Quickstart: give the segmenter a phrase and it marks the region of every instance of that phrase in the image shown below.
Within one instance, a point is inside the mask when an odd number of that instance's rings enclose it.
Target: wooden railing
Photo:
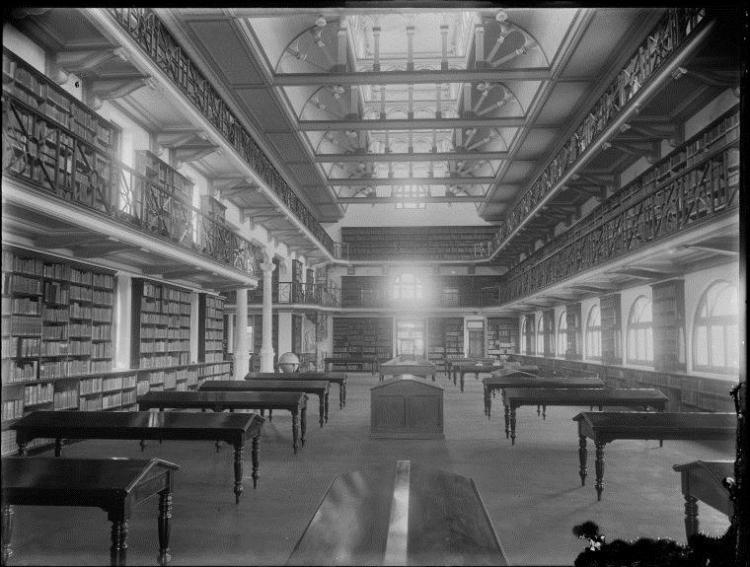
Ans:
[[[296,217],[331,254],[335,254],[334,242],[305,205],[297,196],[248,131],[234,114],[222,97],[193,62],[152,9],[131,7],[127,8],[114,8],[109,11],[121,26],[169,79],[174,83],[247,163],[266,183]]]

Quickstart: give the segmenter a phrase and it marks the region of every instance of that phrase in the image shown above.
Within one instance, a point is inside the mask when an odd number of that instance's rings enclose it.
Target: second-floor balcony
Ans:
[[[324,284],[311,284],[295,282],[278,282],[273,286],[272,301],[276,305],[302,305],[324,307],[340,307],[341,303],[339,290]],[[260,304],[263,300],[263,294],[262,285],[255,289],[249,291],[248,301],[252,304]]]

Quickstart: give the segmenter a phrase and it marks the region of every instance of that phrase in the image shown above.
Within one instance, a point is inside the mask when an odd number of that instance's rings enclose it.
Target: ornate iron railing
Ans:
[[[602,133],[610,126],[637,94],[671,56],[679,50],[706,16],[706,8],[677,8],[668,10],[627,64],[615,78],[563,147],[535,181],[523,193],[506,218],[504,223],[489,244],[490,253],[494,253],[501,248],[544,197],[558,188],[560,179],[574,167],[582,154],[594,144]]]
[[[334,242],[305,205],[296,195],[247,130],[237,118],[217,91],[193,62],[151,8],[114,8],[109,11],[122,27],[195,106],[222,134],[226,140],[268,185],[286,206],[328,251],[334,254]]]
[[[600,205],[581,223],[532,255],[507,273],[500,289],[500,304],[517,299],[569,278],[583,271],[632,252],[691,227],[709,222],[737,208],[739,204],[739,112],[736,108],[720,118]]]
[[[262,250],[220,223],[177,198],[174,189],[146,177],[113,159],[110,153],[80,136],[62,124],[7,92],[3,92],[3,173],[29,182],[39,189],[79,206],[97,211],[115,220],[167,239],[172,243],[199,253],[251,275],[260,273],[259,262]]]
[[[296,304],[313,305],[327,307],[339,307],[341,303],[339,290],[323,284],[312,284],[293,282],[278,282],[272,296],[274,304]],[[263,299],[262,286],[249,292],[249,302],[254,303],[262,303]]]

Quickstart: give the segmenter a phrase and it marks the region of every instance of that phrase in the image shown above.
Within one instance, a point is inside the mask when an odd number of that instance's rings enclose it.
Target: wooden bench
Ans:
[[[258,379],[281,379],[304,380],[326,380],[332,383],[337,383],[339,390],[339,408],[342,409],[346,406],[346,388],[349,375],[345,372],[297,372],[289,374],[265,372],[248,373],[245,377],[245,380]]]
[[[298,437],[303,447],[305,442],[306,422],[306,404],[307,396],[302,392],[228,392],[224,391],[208,392],[193,391],[189,392],[181,392],[175,391],[161,392],[151,391],[138,399],[139,410],[158,409],[162,411],[167,408],[174,409],[199,409],[203,411],[210,410],[217,412],[228,410],[232,412],[236,409],[244,409],[259,410],[262,417],[264,410],[285,410],[290,411],[292,418],[292,444],[295,455],[298,448]]]
[[[224,441],[234,447],[234,487],[235,499],[238,504],[242,492],[243,464],[243,454],[245,439],[249,436],[252,440],[251,450],[253,487],[257,487],[259,463],[259,440],[264,420],[257,414],[238,414],[230,415],[177,412],[159,413],[145,412],[77,411],[35,411],[25,416],[10,427],[15,430],[19,454],[24,456],[26,445],[35,438],[55,439],[55,456],[61,456],[63,439],[103,439],[140,440],[142,451],[145,446],[144,440],[215,441]]]
[[[199,391],[221,391],[244,392],[252,391],[275,392],[302,392],[318,396],[319,402],[319,423],[321,428],[328,420],[329,392],[329,381],[319,380],[310,381],[290,379],[254,379],[241,381],[233,380],[208,380],[200,386]],[[271,417],[272,410],[269,410],[269,417]]]
[[[132,508],[144,501],[158,495],[159,499],[158,509],[159,563],[164,564],[170,560],[169,549],[170,521],[172,509],[173,472],[180,468],[173,463],[159,459],[144,460],[122,459],[65,459],[50,457],[2,457],[2,557],[4,566],[12,554],[11,539],[13,524],[13,506],[25,505],[36,506],[69,506],[98,507],[104,509],[111,524],[110,565],[124,565],[126,561],[128,522]]]
[[[444,471],[420,466],[407,461],[397,461],[395,472],[391,467],[377,466],[364,471],[352,472],[336,477],[289,558],[287,565],[507,565],[507,559],[481,498],[472,479]]]

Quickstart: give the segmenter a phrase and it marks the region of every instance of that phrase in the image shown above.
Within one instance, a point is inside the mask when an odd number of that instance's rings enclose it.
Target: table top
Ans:
[[[72,430],[99,430],[103,432],[124,432],[134,430],[163,430],[191,432],[196,431],[230,431],[247,432],[254,424],[259,428],[265,419],[255,414],[203,413],[173,412],[151,412],[147,411],[129,412],[94,411],[34,411],[13,424],[10,428],[22,431],[39,429],[64,432],[68,434]]]
[[[401,371],[402,369],[421,370],[435,372],[438,366],[425,359],[410,359],[397,357],[382,363],[381,363],[380,367],[383,374],[391,372],[396,370]]]
[[[452,365],[459,365],[483,364],[487,363],[490,364],[497,363],[500,367],[502,363],[497,359],[492,358],[488,357],[470,358],[466,357],[467,358],[447,359],[447,361]]]
[[[726,476],[733,476],[735,472],[735,460],[728,460],[708,461],[698,460],[689,463],[674,465],[673,470],[680,472],[695,472],[704,473],[713,477],[719,484]]]
[[[169,471],[179,469],[179,465],[156,458],[148,460],[142,459],[108,458],[98,459],[75,459],[52,457],[2,457],[2,493],[14,492],[52,490],[97,492],[106,491],[131,492],[135,487]]]
[[[469,373],[475,371],[490,372],[500,368],[498,365],[492,363],[482,362],[475,362],[471,363],[468,362],[464,363],[454,364],[460,372]]]
[[[349,377],[348,372],[335,372],[297,372],[289,374],[281,373],[260,372],[254,373],[248,373],[244,378],[245,380],[266,379],[317,380],[326,380],[339,383],[346,381]]]
[[[333,362],[377,362],[377,356],[369,356],[355,355],[345,357],[341,356],[333,357],[328,357],[324,358],[324,363]]]
[[[198,391],[271,391],[319,393],[326,393],[329,389],[329,382],[325,380],[301,380],[281,379],[275,380],[255,379],[241,381],[229,380],[210,380],[203,383]]]
[[[504,376],[499,376],[494,373],[491,377],[482,379],[483,384],[489,387],[493,386],[505,388],[507,387],[530,388],[604,388],[604,383],[599,377],[569,377],[565,378],[545,377],[540,377],[523,373],[515,372]]]
[[[681,481],[682,491],[685,496],[692,496],[727,515],[731,515],[733,506],[728,488],[723,484],[724,477],[735,477],[735,462],[732,460],[704,461],[700,460],[673,466],[674,470],[681,473]]]
[[[505,398],[507,402],[546,403],[556,402],[561,403],[601,404],[606,405],[607,402],[622,401],[644,402],[655,401],[667,401],[668,397],[656,388],[631,388],[613,389],[593,388],[589,389],[539,388],[519,388],[513,387],[505,389]]]
[[[408,479],[401,485],[392,465],[374,465],[366,470],[347,473],[335,479],[292,553],[287,564],[298,565],[331,564],[348,565],[383,564],[387,549],[394,544],[388,540],[394,533],[405,536],[408,565],[506,565],[507,561],[474,483],[470,478],[411,463]],[[408,501],[408,514],[405,524],[392,516],[391,507],[397,485],[404,500]],[[394,530],[394,525],[406,531]]]
[[[175,391],[161,392],[152,391],[138,398],[138,404],[152,404],[157,405],[162,404],[166,407],[191,407],[196,408],[216,406],[242,408],[265,407],[273,409],[279,407],[296,407],[304,404],[306,396],[304,392],[276,392],[242,391],[238,392],[230,391],[201,391],[179,392]]]
[[[736,436],[737,418],[736,413],[682,412],[608,412],[582,412],[573,418],[579,425],[579,432],[602,440],[627,439],[674,439],[678,440],[703,439],[731,439]]]

